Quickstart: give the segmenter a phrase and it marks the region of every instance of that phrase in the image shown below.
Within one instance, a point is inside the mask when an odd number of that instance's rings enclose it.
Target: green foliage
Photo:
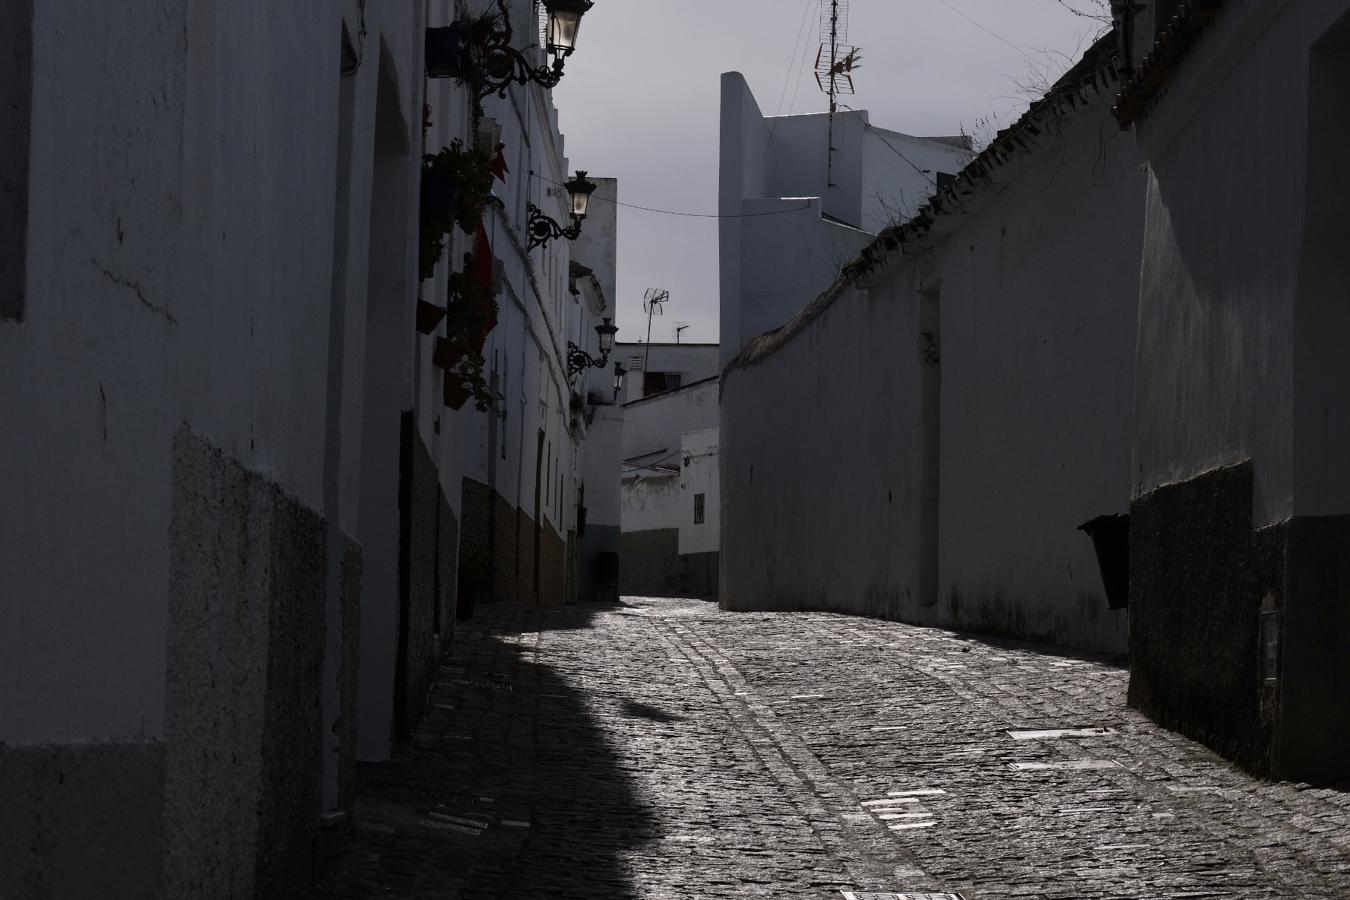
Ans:
[[[427,154],[424,158],[424,177],[432,173],[447,179],[454,189],[453,208],[448,211],[434,208],[423,211],[419,249],[419,274],[424,281],[433,277],[436,265],[444,254],[444,238],[450,234],[452,222],[467,234],[473,235],[482,223],[492,195],[491,153],[485,148],[467,147],[457,138],[435,154]]]
[[[478,284],[464,272],[454,272],[449,276],[448,293],[446,341],[450,349],[450,357],[456,361],[448,371],[462,379],[480,412],[487,410],[494,401],[484,374],[485,361],[481,352],[484,341],[496,323],[498,311],[497,303],[489,288]]]
[[[456,139],[436,154],[428,154],[424,160],[425,167],[445,174],[457,188],[453,214],[455,223],[467,234],[474,234],[484,218],[486,208],[491,198],[494,177],[491,172],[492,154],[487,147],[466,147],[462,140]]]

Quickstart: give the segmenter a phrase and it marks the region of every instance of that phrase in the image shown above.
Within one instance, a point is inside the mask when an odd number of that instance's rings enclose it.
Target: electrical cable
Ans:
[[[1036,65],[1037,60],[1026,50],[1008,39],[988,28],[955,6],[948,0],[937,0],[942,4],[987,34],[1013,48],[1029,61]]]
[[[786,97],[787,89],[792,82],[792,74],[795,66],[798,70],[798,81],[800,81],[801,68],[797,63],[798,48],[802,46],[802,39],[806,31],[806,26],[810,19],[810,12],[819,0],[806,0],[805,10],[799,28],[787,69],[775,116],[781,115],[783,110],[783,103]],[[804,49],[809,51],[809,43]]]
[[[592,201],[606,202],[622,207],[659,214],[685,217],[715,219],[737,219],[779,215],[801,211],[810,208],[810,203],[788,209],[778,210],[756,213],[731,214],[727,215],[712,213],[696,213],[668,210],[627,203],[606,198],[592,196]],[[535,175],[541,180],[560,187],[566,187],[561,183],[557,182],[540,175]]]
[[[936,178],[929,172],[922,169],[900,151],[880,134],[879,129],[869,124],[868,127],[875,135],[880,140],[899,157],[934,186],[936,186]]]

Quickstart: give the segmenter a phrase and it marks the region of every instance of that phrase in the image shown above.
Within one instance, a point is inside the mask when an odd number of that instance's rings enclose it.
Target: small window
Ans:
[[[705,524],[705,494],[699,493],[694,495],[694,524]]]
[[[648,371],[643,373],[643,392],[644,396],[675,390],[682,386],[682,372],[656,372]]]

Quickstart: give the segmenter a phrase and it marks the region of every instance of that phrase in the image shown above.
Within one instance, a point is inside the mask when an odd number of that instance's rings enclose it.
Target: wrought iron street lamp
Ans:
[[[545,32],[545,49],[553,62],[536,66],[525,53],[510,46],[512,31],[508,25],[477,36],[457,26],[427,30],[427,72],[430,77],[458,76],[474,83],[480,98],[496,93],[503,95],[511,83],[525,84],[532,81],[549,90],[559,83],[563,75],[564,62],[574,51],[582,17],[593,5],[593,0],[544,0],[547,17]]]
[[[532,250],[558,237],[574,240],[581,234],[581,223],[588,214],[590,196],[598,188],[596,184],[587,180],[585,171],[578,170],[574,178],[564,185],[569,195],[572,226],[564,227],[532,204],[527,205],[528,216],[527,227],[530,237],[528,249]]]
[[[623,367],[621,363],[616,361],[614,364],[614,397],[616,401],[624,385],[625,377],[628,371]]]
[[[594,5],[592,0],[545,0],[548,19],[545,35],[547,52],[555,58],[555,66],[561,72],[562,63],[575,49],[576,41],[582,17]]]
[[[594,326],[599,338],[599,347],[601,355],[598,359],[591,356],[572,341],[568,341],[568,376],[569,380],[577,374],[590,367],[601,368],[607,365],[609,355],[613,348],[614,338],[619,329],[611,323],[613,319],[606,317],[600,325]]]

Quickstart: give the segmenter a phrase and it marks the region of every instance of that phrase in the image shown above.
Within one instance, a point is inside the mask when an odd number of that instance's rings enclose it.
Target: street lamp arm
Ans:
[[[568,340],[568,352],[567,356],[568,364],[568,377],[569,381],[587,368],[602,368],[608,364],[609,350],[603,351],[598,359],[590,355],[573,342]]]
[[[529,204],[527,208],[528,215],[527,228],[530,238],[528,249],[532,250],[547,243],[551,240],[561,237],[574,241],[581,233],[580,221],[575,221],[571,227],[563,227],[556,221],[545,214],[536,206]]]
[[[480,99],[495,93],[504,97],[508,86],[513,83],[524,84],[533,81],[546,89],[551,89],[561,81],[563,74],[563,58],[558,58],[551,64],[535,65],[520,51],[499,40],[492,40],[483,45],[478,90]]]

